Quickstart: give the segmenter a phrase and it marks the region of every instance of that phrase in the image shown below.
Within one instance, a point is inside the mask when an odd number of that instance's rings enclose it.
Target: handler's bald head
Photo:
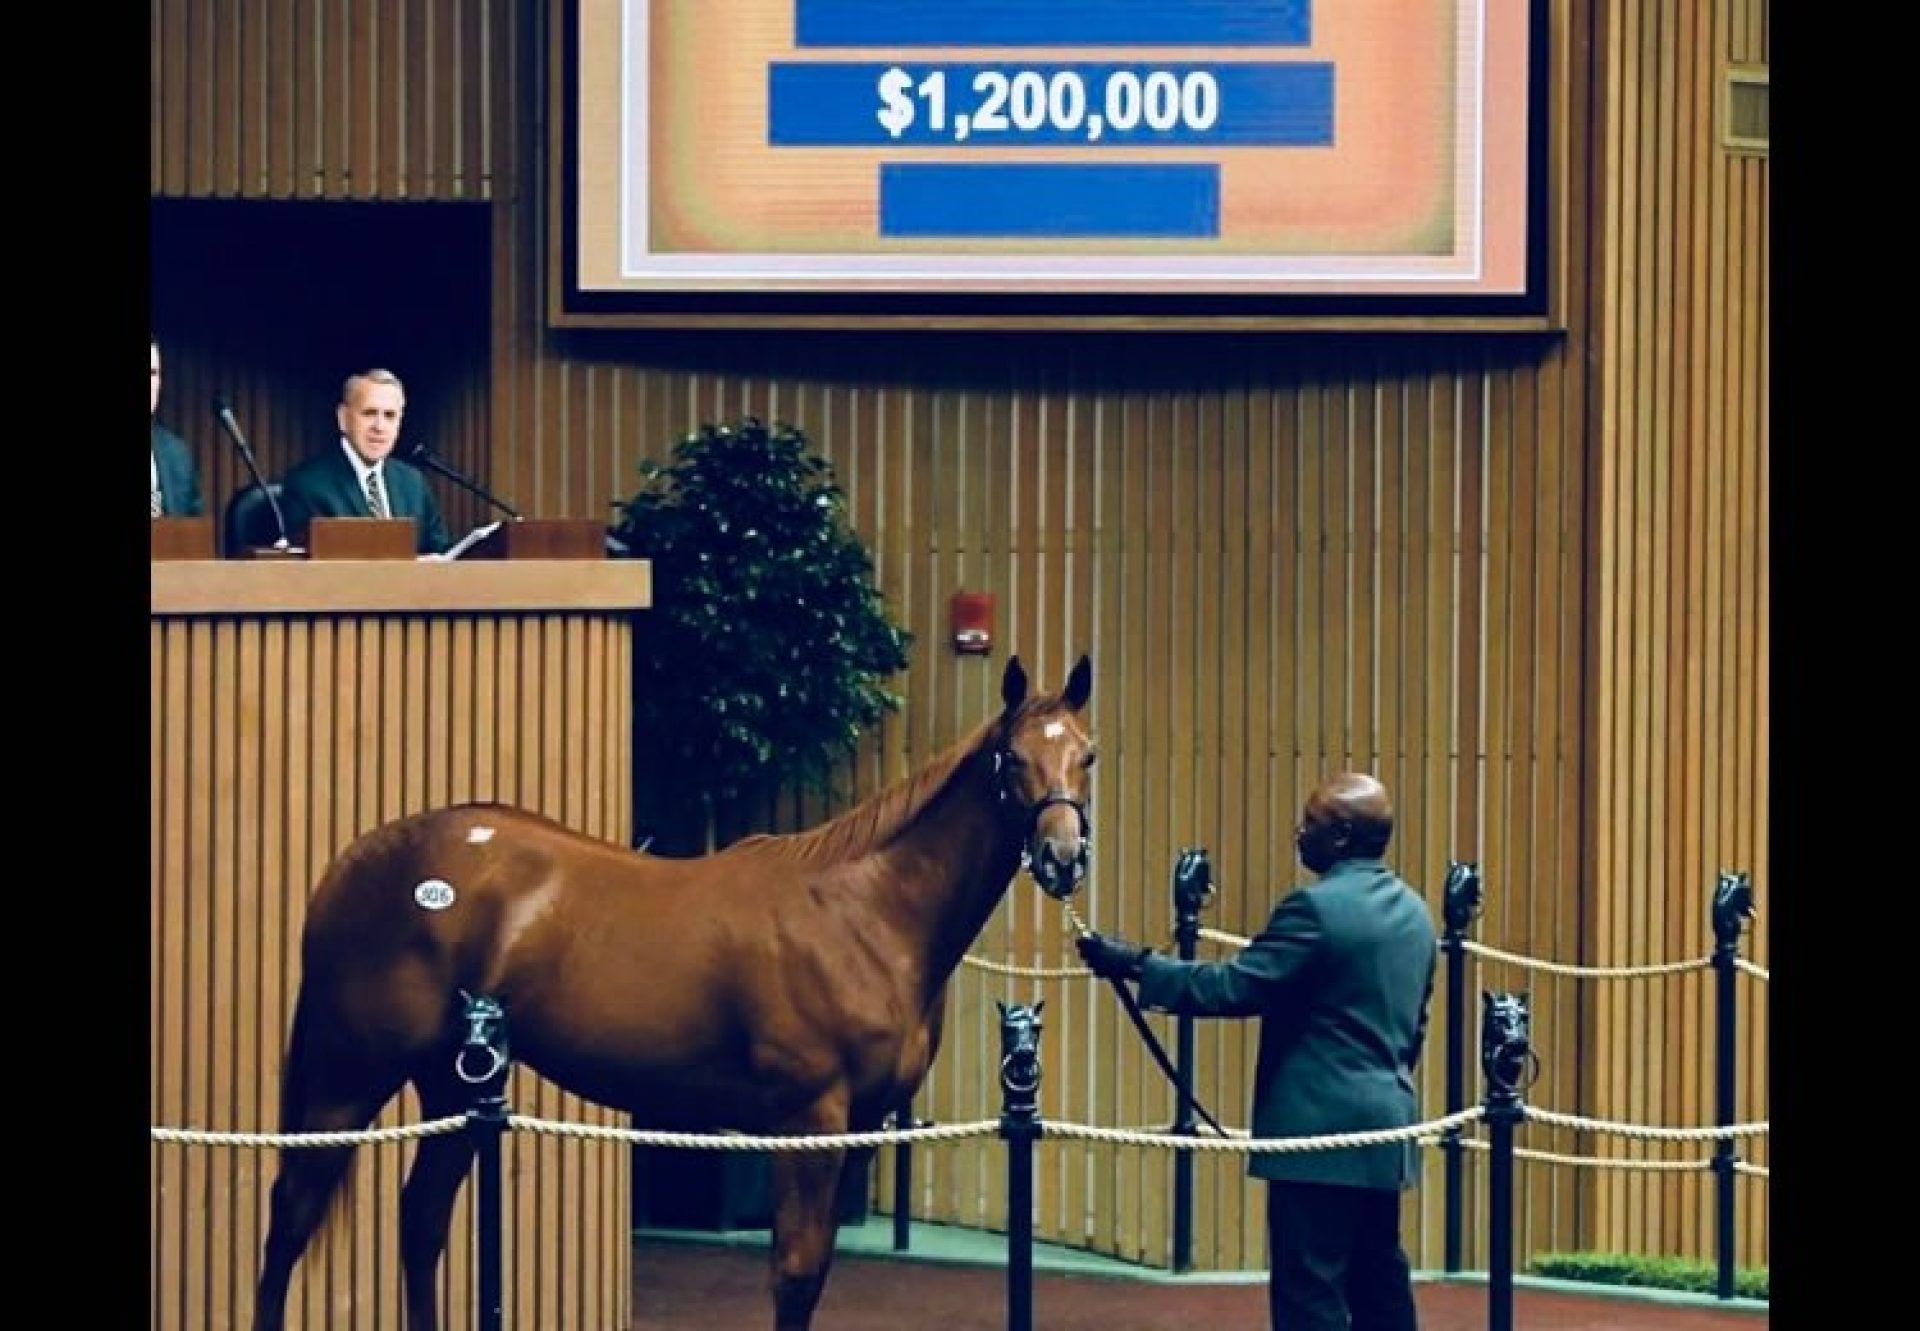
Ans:
[[[1393,816],[1390,798],[1384,784],[1370,774],[1344,771],[1328,778],[1310,794],[1304,805],[1296,842],[1303,865],[1319,873],[1342,861],[1355,858],[1377,858],[1384,855],[1393,833]]]

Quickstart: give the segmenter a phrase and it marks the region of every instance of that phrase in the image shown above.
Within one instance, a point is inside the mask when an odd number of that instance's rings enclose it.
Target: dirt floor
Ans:
[[[837,1258],[814,1321],[817,1331],[1007,1331],[1007,1288],[1004,1270],[847,1254]],[[1264,1285],[1169,1284],[1110,1277],[1035,1272],[1032,1326],[1041,1331],[1266,1331]],[[655,1245],[642,1241],[634,1249],[634,1331],[765,1331],[772,1323],[765,1254],[753,1249],[698,1245]],[[1513,1322],[1516,1331],[1760,1331],[1770,1323],[1767,1312],[1522,1289],[1516,1289]],[[1488,1293],[1482,1284],[1422,1283],[1415,1287],[1422,1331],[1485,1331],[1488,1325]]]

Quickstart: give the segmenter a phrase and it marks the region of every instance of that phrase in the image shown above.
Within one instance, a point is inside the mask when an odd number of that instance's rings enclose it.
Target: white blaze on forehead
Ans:
[[[467,840],[469,844],[483,844],[491,840],[495,834],[495,830],[489,827],[475,826],[468,831]]]
[[[1046,739],[1053,740],[1058,739],[1066,733],[1066,726],[1064,722],[1056,720],[1045,723],[1042,733]]]

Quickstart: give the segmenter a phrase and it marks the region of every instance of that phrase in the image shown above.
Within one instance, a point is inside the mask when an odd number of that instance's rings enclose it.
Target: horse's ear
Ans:
[[[1092,677],[1092,669],[1089,655],[1082,654],[1069,676],[1063,696],[1068,707],[1076,712],[1083,708],[1090,697]]]
[[[1001,692],[1004,706],[1009,711],[1017,707],[1025,700],[1028,689],[1028,677],[1017,655],[1009,657],[1004,673]]]

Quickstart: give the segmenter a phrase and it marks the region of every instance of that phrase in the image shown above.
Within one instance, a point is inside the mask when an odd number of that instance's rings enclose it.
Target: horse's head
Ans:
[[[1092,742],[1077,720],[1091,693],[1091,663],[1083,654],[1071,672],[1064,691],[1056,697],[1028,697],[1028,678],[1017,656],[1009,659],[1003,678],[1002,695],[1004,707],[994,759],[998,798],[1011,817],[1019,820],[1022,834],[1022,862],[1038,886],[1054,899],[1067,900],[1078,890],[1090,860],[1089,773],[1096,757]]]

